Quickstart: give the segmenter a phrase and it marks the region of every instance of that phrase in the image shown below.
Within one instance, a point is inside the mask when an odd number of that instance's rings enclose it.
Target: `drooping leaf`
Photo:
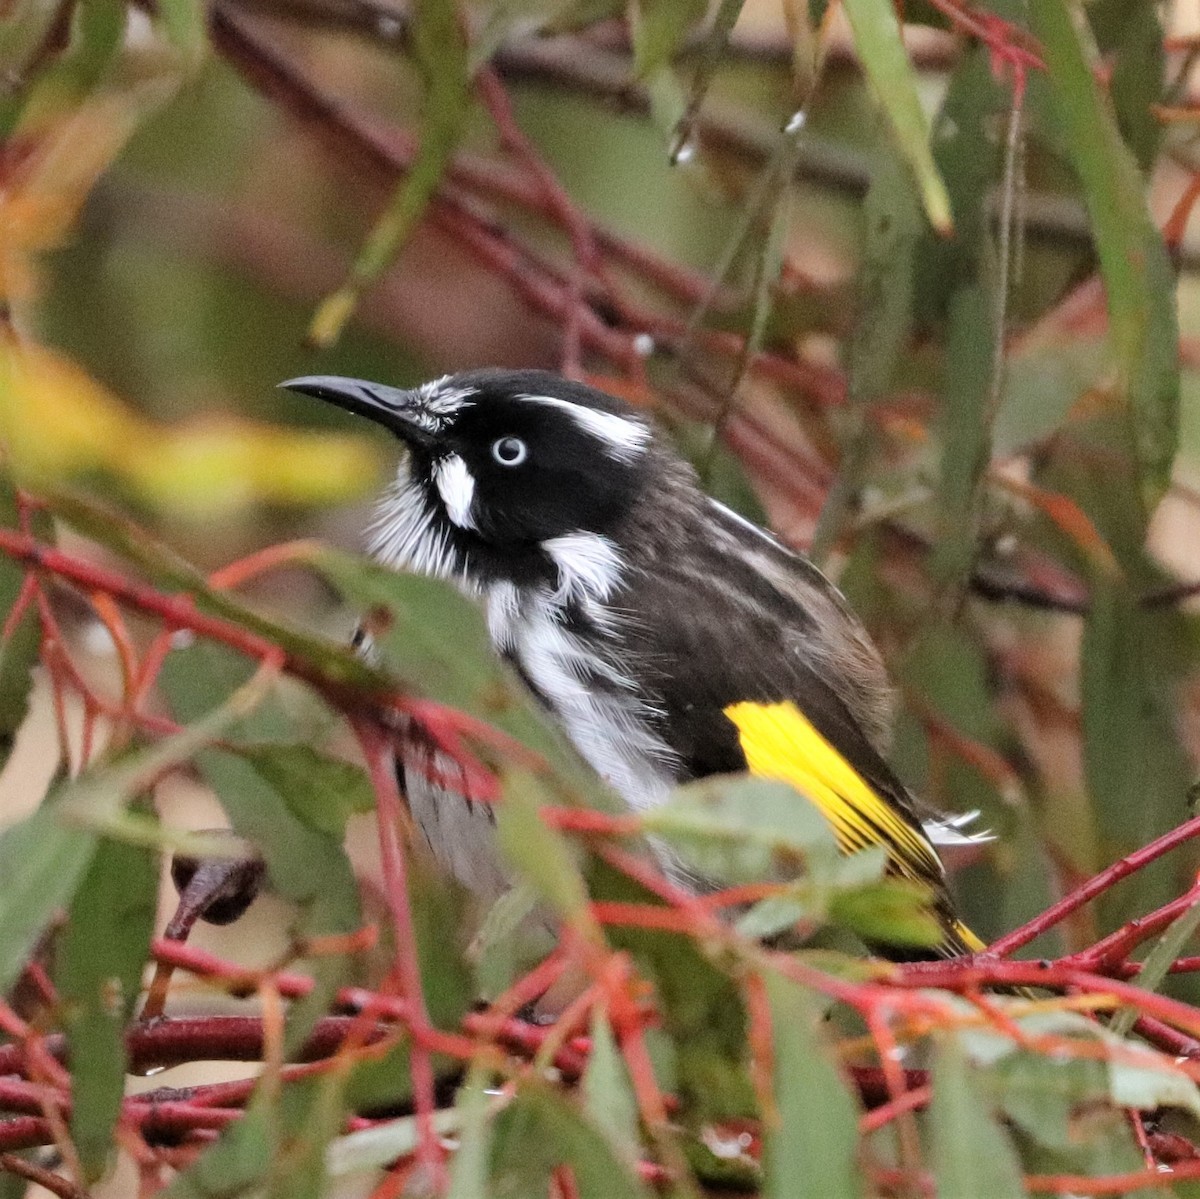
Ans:
[[[830,918],[868,942],[888,945],[930,948],[937,946],[944,936],[940,923],[931,905],[931,896],[927,887],[913,880],[889,878],[849,890],[834,892],[830,900]]]
[[[890,0],[843,0],[854,34],[856,49],[904,156],[916,178],[928,219],[935,230],[946,236],[953,230],[953,222],[949,197],[931,152],[929,123],[921,106],[914,72],[903,43],[896,11]]]
[[[460,885],[433,869],[425,858],[412,853],[407,864],[409,893],[423,996],[427,1013],[436,1027],[456,1028],[476,998],[472,973],[467,961],[465,933],[469,925],[469,897]]]
[[[331,1178],[385,1166],[399,1158],[414,1152],[419,1140],[419,1127],[415,1116],[408,1116],[374,1124],[368,1127],[336,1138],[328,1144],[325,1154],[326,1171]],[[433,1126],[439,1137],[452,1135],[463,1129],[463,1118],[459,1109],[439,1109],[433,1113]]]
[[[676,160],[681,152],[689,143],[701,107],[728,44],[729,38],[741,12],[745,0],[720,0],[700,48],[699,59],[687,96],[685,110],[674,132],[670,152],[671,160]],[[644,0],[635,11],[644,12],[646,7]]]
[[[680,1104],[678,1118],[685,1127],[696,1128],[710,1121],[754,1115],[753,1091],[745,1069],[745,1014],[735,982],[694,939],[652,928],[612,926],[606,930],[609,944],[632,955],[639,975],[652,985],[661,1017],[659,1044],[662,1052],[654,1064],[663,1077],[663,1085],[676,1095]],[[599,900],[638,903],[657,903],[642,887],[598,858],[589,865],[590,893]]]
[[[1170,688],[1173,667],[1163,654],[1166,614],[1147,612],[1123,581],[1099,581],[1093,586],[1089,613],[1085,619],[1081,659],[1081,678],[1084,766],[1100,829],[1109,846],[1106,856],[1130,851],[1173,825],[1182,817],[1190,772],[1179,743]],[[1164,902],[1175,892],[1169,875],[1145,871],[1132,885],[1138,888],[1138,904]]]
[[[188,760],[232,722],[250,710],[262,695],[262,685],[249,685],[232,694],[221,707],[204,713],[192,726],[102,768],[98,768],[58,788],[34,814],[0,834],[0,876],[6,880],[0,898],[0,993],[7,993],[34,944],[53,914],[70,903],[93,860],[100,832],[122,838],[130,829],[130,817],[124,810],[134,797],[143,793],[168,768]],[[156,839],[134,823],[134,841],[153,845]]]
[[[1002,159],[1000,139],[996,135],[999,118],[1011,101],[1010,92],[994,75],[985,46],[967,49],[949,77],[947,89],[933,126],[934,158],[950,196],[954,223],[954,238],[945,238],[927,230],[916,251],[913,302],[918,325],[939,327],[948,313],[950,299],[960,287],[986,285],[990,280],[994,215],[992,201]]]
[[[1115,402],[1123,412],[1131,455],[1138,464],[1143,515],[1147,519],[1168,484],[1178,439],[1179,399],[1178,333],[1172,271],[1161,237],[1147,209],[1144,184],[1131,153],[1121,139],[1111,104],[1095,69],[1099,59],[1081,8],[1067,0],[1046,0],[1029,8],[1032,30],[1041,42],[1065,137],[1095,235],[1108,302],[1111,342],[1117,379]]]
[[[620,1053],[606,1012],[596,1009],[591,1025],[591,1047],[583,1083],[583,1091],[586,1110],[594,1124],[605,1134],[612,1148],[630,1164],[635,1164],[639,1139],[639,1121],[637,1104],[625,1065]]]
[[[854,1199],[864,1193],[858,1158],[858,1108],[820,1033],[821,1007],[810,994],[778,973],[769,970],[763,975],[771,1016],[773,1088],[779,1121],[767,1123],[764,1129],[764,1196],[768,1199]]]
[[[634,66],[637,75],[645,84],[650,103],[651,118],[667,139],[672,159],[679,160],[682,147],[677,133],[685,122],[687,103],[682,88],[670,62],[680,48],[687,32],[705,14],[704,0],[628,0],[627,16],[633,44]]]
[[[113,67],[125,32],[127,13],[120,0],[96,0],[74,8],[70,41],[66,49],[41,76],[22,113],[22,130],[27,132],[42,127],[86,98]]]
[[[448,1199],[489,1199],[488,1180],[491,1152],[492,1128],[487,1108],[486,1079],[483,1070],[475,1069],[469,1073],[456,1098],[455,1113],[458,1118],[460,1131],[459,1144],[452,1164]]]
[[[449,0],[418,0],[411,7],[410,41],[413,58],[424,85],[420,146],[415,160],[359,252],[346,283],[322,302],[310,325],[309,337],[317,346],[328,347],[338,338],[364,290],[381,275],[404,246],[432,200],[461,135],[469,104],[468,49],[458,8]]]
[[[126,1068],[124,1030],[136,1002],[153,929],[159,878],[155,854],[143,847],[102,839],[72,900],[56,963],[56,982],[64,1004],[66,1031],[72,1071],[71,1134],[87,1177],[94,1182],[103,1175],[114,1147],[113,1136],[124,1092]]]
[[[1121,135],[1132,151],[1141,170],[1149,174],[1163,138],[1164,124],[1155,115],[1154,106],[1164,100],[1166,57],[1163,28],[1156,5],[1148,0],[1102,0],[1090,7],[1089,20],[1101,52],[1113,59],[1110,94]]]
[[[996,315],[993,300],[980,284],[967,284],[950,297],[949,336],[942,413],[943,449],[939,501],[940,534],[932,568],[943,581],[960,585],[973,564],[977,548],[979,491],[991,457],[991,430],[988,422],[989,392],[993,367]]]
[[[195,0],[162,0],[157,9],[160,22],[170,41],[180,54],[186,68],[194,68],[201,62],[207,45],[205,12],[202,5]]]
[[[199,1159],[176,1177],[162,1194],[168,1199],[232,1199],[261,1193],[270,1168],[273,1150],[272,1135],[274,1120],[269,1107],[261,1102],[252,1104],[243,1117],[226,1128],[218,1142],[202,1154]]]
[[[97,841],[95,834],[82,828],[64,825],[53,807],[42,806],[35,814],[0,833],[0,876],[6,881],[0,892],[0,994],[6,994],[16,980],[42,932],[56,912],[67,907],[85,875],[94,854]]]
[[[469,950],[475,962],[476,990],[482,999],[493,999],[507,990],[523,971],[531,968],[553,949],[556,938],[553,930],[530,917],[538,902],[538,894],[528,882],[518,882],[496,900],[485,916]]]
[[[1106,1064],[1096,1059],[1058,1057],[1026,1051],[1015,1051],[1000,1060],[979,1079],[995,1108],[1032,1138],[1053,1149],[1070,1146],[1074,1135],[1073,1121],[1077,1111],[1108,1096]]]
[[[938,1041],[932,1076],[933,1096],[930,1108],[931,1140],[931,1165],[939,1195],[955,1199],[985,1194],[994,1199],[1020,1199],[1025,1193],[1021,1178],[1021,1166],[1010,1140],[995,1118],[978,1077],[969,1063],[961,1045],[954,1038],[946,1037]]]
[[[1131,1046],[1126,1053],[1112,1056],[1108,1063],[1111,1101],[1118,1107],[1149,1111],[1161,1108],[1178,1108],[1188,1112],[1194,1117],[1200,1117],[1200,1087],[1177,1063],[1161,1054]],[[1135,1059],[1139,1052],[1145,1060],[1140,1063]]]

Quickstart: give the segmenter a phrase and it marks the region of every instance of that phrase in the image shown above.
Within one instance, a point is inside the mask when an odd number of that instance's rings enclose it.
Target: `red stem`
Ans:
[[[1200,816],[1193,818],[1138,850],[1119,860],[1090,879],[1024,925],[999,938],[988,947],[987,956],[1006,957],[1062,921],[1074,912],[1127,877],[1140,870],[1178,846],[1200,834]]]
[[[407,864],[398,832],[408,813],[399,791],[392,743],[377,728],[363,721],[357,721],[354,726],[362,747],[376,799],[376,819],[381,855],[384,892],[391,917],[395,942],[396,968],[409,1009],[409,1024],[414,1033],[410,1062],[418,1136],[416,1155],[435,1194],[444,1194],[448,1181],[434,1121],[436,1107],[435,1078],[427,1035],[432,1029],[425,1006],[407,882]]]

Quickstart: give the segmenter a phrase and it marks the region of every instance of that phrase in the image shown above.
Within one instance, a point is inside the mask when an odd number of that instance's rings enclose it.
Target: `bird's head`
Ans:
[[[623,401],[546,372],[485,370],[452,375],[406,390],[343,377],[318,376],[293,379],[282,387],[311,395],[370,419],[392,432],[410,452],[399,468],[397,483],[381,503],[371,547],[384,560],[427,573],[482,582],[492,579],[551,573],[562,547],[604,538],[629,510],[642,490],[653,436],[649,422]]]

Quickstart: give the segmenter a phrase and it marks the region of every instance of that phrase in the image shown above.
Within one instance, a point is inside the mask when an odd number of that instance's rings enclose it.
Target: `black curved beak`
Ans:
[[[279,384],[279,388],[318,398],[383,426],[409,445],[432,447],[438,440],[431,429],[432,420],[422,405],[419,392],[400,389],[357,379],[335,376],[308,376],[292,379]]]

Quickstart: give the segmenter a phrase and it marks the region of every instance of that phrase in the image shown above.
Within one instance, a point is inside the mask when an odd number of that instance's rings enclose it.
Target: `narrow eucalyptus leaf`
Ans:
[[[821,1037],[821,1007],[809,993],[781,975],[770,971],[763,975],[771,1016],[773,1085],[778,1120],[764,1129],[763,1163],[765,1174],[763,1193],[766,1199],[855,1199],[865,1193],[858,1160],[858,1107],[834,1061],[829,1046]]]
[[[97,1181],[104,1173],[114,1148],[113,1135],[124,1094],[126,1067],[124,1035],[140,986],[154,924],[159,877],[156,855],[148,849],[116,841],[101,840],[72,902],[56,960],[56,983],[64,1004],[66,1034],[72,1070],[71,1134],[88,1180]]]

